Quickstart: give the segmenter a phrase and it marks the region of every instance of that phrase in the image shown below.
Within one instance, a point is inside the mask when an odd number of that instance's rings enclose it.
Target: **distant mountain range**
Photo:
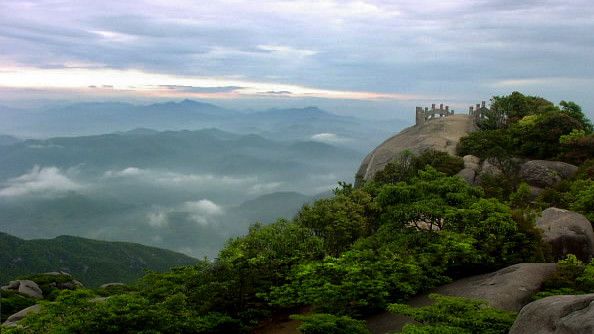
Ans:
[[[16,277],[46,272],[61,271],[68,272],[81,281],[87,287],[97,287],[103,283],[118,282],[133,284],[139,278],[145,275],[144,269],[149,269],[157,271],[166,271],[175,266],[190,265],[195,264],[197,260],[186,255],[167,250],[125,242],[109,242],[69,236],[61,236],[51,239],[25,240],[0,232],[0,284],[4,284]]]
[[[10,135],[21,138],[46,138],[60,136],[78,136],[110,133],[118,131],[123,132],[138,128],[144,128],[162,131],[169,130],[194,130],[208,128],[217,128],[230,132],[241,134],[258,134],[270,139],[305,140],[320,134],[331,134],[336,142],[341,142],[366,152],[387,137],[403,128],[407,122],[397,119],[377,121],[332,114],[315,107],[284,109],[272,109],[264,111],[243,112],[222,108],[215,105],[189,100],[178,102],[171,102],[146,105],[134,105],[127,103],[81,103],[46,110],[18,109],[0,106],[0,134]]]
[[[226,109],[210,104],[185,100],[141,106],[124,103],[85,103],[50,109],[29,110],[0,107],[0,148],[0,231],[27,239],[69,235],[113,241],[131,241],[181,252],[200,258],[206,256],[213,258],[228,238],[245,234],[251,222],[269,223],[279,217],[292,218],[305,202],[309,202],[336,187],[339,181],[353,182],[356,168],[371,149],[404,126],[404,122],[397,120],[379,122],[332,114],[315,107],[244,112]]]

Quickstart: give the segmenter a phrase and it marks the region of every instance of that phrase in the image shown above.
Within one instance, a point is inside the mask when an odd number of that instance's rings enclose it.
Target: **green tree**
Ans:
[[[561,108],[561,112],[577,120],[581,123],[584,130],[585,130],[586,134],[590,134],[594,131],[594,127],[592,123],[585,115],[582,111],[582,108],[574,102],[561,100],[560,104]]]
[[[540,97],[522,95],[522,93],[515,91],[507,96],[494,96],[491,100],[491,110],[489,115],[492,120],[492,124],[488,124],[487,128],[492,129],[504,128],[511,123],[516,122],[528,115],[532,115],[554,109],[554,103]]]
[[[571,184],[569,191],[566,194],[565,202],[569,204],[569,209],[578,212],[582,214],[592,222],[594,222],[594,179],[583,179],[581,180],[577,180]]]
[[[330,255],[337,256],[348,249],[354,242],[360,238],[368,236],[374,228],[372,219],[374,208],[374,204],[370,194],[360,189],[356,189],[348,194],[339,193],[334,198],[317,200],[313,205],[305,204],[295,220],[301,226],[309,229],[311,233],[322,240],[324,250]]]

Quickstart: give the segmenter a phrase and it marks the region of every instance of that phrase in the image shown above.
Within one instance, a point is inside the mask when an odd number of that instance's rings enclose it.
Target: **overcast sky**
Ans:
[[[591,0],[508,0],[358,1],[306,0],[284,1],[262,0],[243,1],[229,0],[146,0],[142,1],[82,0],[71,1],[51,0],[0,0],[0,104],[13,105],[21,100],[116,100],[139,101],[195,99],[235,108],[260,108],[317,105],[333,112],[363,116],[412,118],[415,105],[428,106],[432,103],[445,103],[464,113],[469,105],[517,90],[527,94],[541,96],[557,103],[562,99],[579,103],[590,118],[594,118],[594,6]]]

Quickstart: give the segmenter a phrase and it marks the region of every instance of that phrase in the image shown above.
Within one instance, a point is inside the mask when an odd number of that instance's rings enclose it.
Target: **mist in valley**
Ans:
[[[0,129],[8,135],[0,144],[0,230],[26,239],[73,235],[105,240],[130,241],[175,250],[199,258],[214,258],[227,239],[245,234],[252,222],[269,223],[280,217],[291,219],[303,204],[331,194],[339,181],[353,182],[354,174],[365,155],[384,138],[401,129],[406,122],[399,120],[380,122],[335,115],[313,107],[298,109],[276,109],[259,112],[242,113],[192,101],[139,106],[124,104],[79,104],[49,111],[29,110],[12,116]],[[26,131],[18,132],[31,120],[32,114],[39,117]],[[34,132],[47,138],[25,139]]]

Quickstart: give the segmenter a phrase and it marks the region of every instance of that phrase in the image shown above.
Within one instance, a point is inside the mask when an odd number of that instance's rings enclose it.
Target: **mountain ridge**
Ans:
[[[27,240],[19,238],[4,232],[0,232],[0,262],[2,266],[0,273],[0,282],[4,283],[17,277],[45,272],[60,271],[65,271],[81,280],[87,287],[96,287],[102,284],[112,282],[135,283],[138,278],[143,277],[145,273],[144,269],[159,271],[165,271],[176,266],[195,264],[198,260],[181,253],[131,242],[118,242],[104,241],[66,235],[61,235],[51,239],[37,239]]]

